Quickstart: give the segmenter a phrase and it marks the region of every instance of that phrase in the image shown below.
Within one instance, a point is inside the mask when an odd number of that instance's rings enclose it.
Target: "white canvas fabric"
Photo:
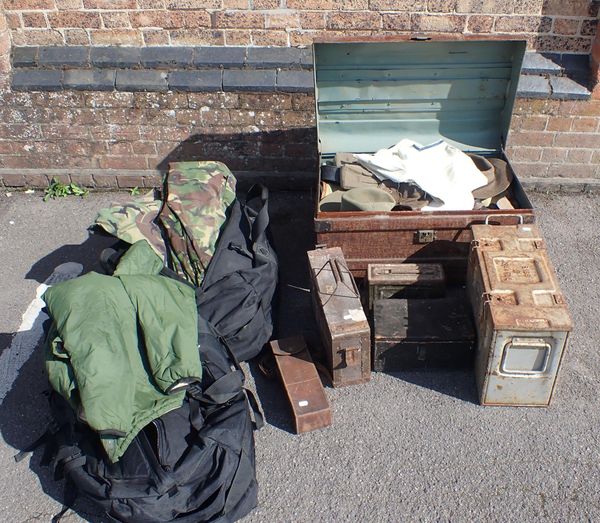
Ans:
[[[443,141],[424,146],[409,139],[403,139],[391,148],[378,150],[375,154],[354,154],[356,160],[380,179],[388,179],[398,182],[413,182],[437,200],[422,209],[426,211],[439,210],[471,210],[475,206],[472,191],[487,184],[488,180],[467,155],[455,147]]]

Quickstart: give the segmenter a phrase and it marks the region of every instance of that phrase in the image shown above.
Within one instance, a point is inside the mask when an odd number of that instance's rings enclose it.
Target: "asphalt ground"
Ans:
[[[375,373],[368,384],[340,389],[327,389],[335,423],[331,428],[299,436],[291,433],[292,424],[279,386],[261,376],[253,365],[246,367],[249,384],[256,389],[268,423],[256,436],[257,471],[260,488],[259,506],[245,522],[446,521],[461,522],[600,521],[600,405],[599,398],[600,284],[600,197],[585,195],[531,195],[575,325],[553,403],[550,408],[485,408],[478,405],[472,371],[438,371],[389,374]],[[40,194],[0,193],[0,366],[0,519],[7,522],[48,521],[61,509],[62,484],[54,482],[48,470],[40,466],[41,450],[16,464],[12,457],[43,432],[48,420],[39,336],[39,319],[28,325],[23,315],[36,296],[36,289],[64,262],[82,263],[84,271],[93,270],[100,250],[112,241],[97,237],[88,238],[87,229],[98,210],[114,200],[128,198],[127,194],[92,194],[87,199],[69,198],[43,203]],[[311,201],[305,193],[274,193],[271,199],[273,229],[283,270],[280,333],[315,335],[303,253],[311,244]],[[90,504],[79,502],[63,521],[105,521]]]

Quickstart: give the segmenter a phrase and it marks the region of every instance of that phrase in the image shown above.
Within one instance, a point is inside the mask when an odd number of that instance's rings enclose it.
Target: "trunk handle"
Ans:
[[[521,225],[524,223],[524,219],[522,215],[503,213],[505,214],[487,215],[484,222],[485,225],[489,225],[489,222],[490,218],[503,217],[514,217],[519,219],[519,225]]]

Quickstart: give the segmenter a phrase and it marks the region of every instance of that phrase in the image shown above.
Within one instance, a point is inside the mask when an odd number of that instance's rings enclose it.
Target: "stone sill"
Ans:
[[[276,47],[95,47],[65,46],[60,47],[17,47],[13,49],[12,60],[13,66],[12,89],[20,91],[42,90],[53,91],[68,89],[92,91],[167,91],[208,92],[212,91],[295,92],[314,92],[311,49]],[[517,91],[517,97],[524,98],[574,100],[589,100],[592,94],[585,86],[587,56],[581,55],[527,53]]]

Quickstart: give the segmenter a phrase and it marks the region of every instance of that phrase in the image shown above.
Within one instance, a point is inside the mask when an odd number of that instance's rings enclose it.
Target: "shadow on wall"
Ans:
[[[167,172],[169,162],[196,160],[215,160],[223,162],[233,171],[273,172],[286,173],[297,172],[316,173],[317,163],[316,128],[312,127],[285,130],[267,131],[251,133],[219,134],[196,134],[183,141],[166,155],[156,168],[162,172]]]

